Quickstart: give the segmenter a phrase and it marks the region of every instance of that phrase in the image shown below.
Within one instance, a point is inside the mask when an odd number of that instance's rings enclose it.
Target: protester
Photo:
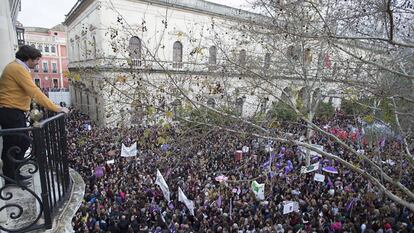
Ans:
[[[313,156],[312,162],[321,164],[317,170],[301,174],[301,168],[304,164],[304,155],[300,147],[265,140],[244,135],[231,134],[219,129],[182,131],[173,127],[169,128],[153,126],[109,129],[96,127],[82,114],[75,112],[70,115],[68,139],[71,165],[83,176],[87,185],[84,200],[73,220],[74,232],[267,232],[412,232],[414,220],[413,212],[387,199],[378,189],[365,179],[333,161]],[[316,123],[331,133],[342,135],[343,139],[372,158],[380,150],[396,157],[401,148],[401,141],[390,139],[371,148],[363,138],[361,126],[357,120],[341,116],[326,120],[317,120]],[[314,133],[311,138],[312,143],[323,146],[324,150],[352,162],[354,156],[332,139],[319,133]],[[304,125],[291,123],[274,130],[275,135],[286,133],[294,134],[299,138],[307,134]],[[164,192],[156,182],[157,168],[161,173],[169,188],[171,203],[166,201]],[[120,157],[122,144],[129,148],[135,141],[139,145],[136,156]],[[251,187],[253,179],[259,184],[264,184],[264,200],[258,200]],[[411,169],[404,163],[403,184],[412,189]],[[178,188],[181,188],[186,198],[194,204],[194,216],[184,202],[179,200]],[[297,204],[297,211],[286,211],[285,206]],[[396,168],[386,162],[382,166],[390,171]],[[235,150],[243,150],[240,159],[235,159]],[[315,172],[324,176],[324,181],[315,180]],[[246,132],[250,129],[237,126],[242,131]],[[104,167],[102,174],[99,167]]]

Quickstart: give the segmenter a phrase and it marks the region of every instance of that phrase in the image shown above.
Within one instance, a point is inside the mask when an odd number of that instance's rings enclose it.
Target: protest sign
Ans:
[[[265,199],[264,196],[264,190],[265,184],[260,184],[255,181],[253,181],[251,185],[252,190],[256,197],[256,199],[260,200],[264,200]]]
[[[136,142],[133,144],[129,147],[128,147],[123,144],[122,143],[121,153],[121,157],[132,157],[137,155],[137,144]]]
[[[297,202],[290,201],[286,201],[285,203],[284,201],[283,210],[283,214],[288,214],[292,212],[298,212],[299,210],[299,203]]]
[[[301,173],[307,173],[315,171],[319,169],[319,162],[312,164],[308,166],[302,166],[301,169]]]
[[[317,173],[315,173],[314,180],[320,182],[324,182],[325,178],[325,176],[321,174]]]

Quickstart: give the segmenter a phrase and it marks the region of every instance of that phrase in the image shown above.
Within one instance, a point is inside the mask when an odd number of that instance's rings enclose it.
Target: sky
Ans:
[[[67,13],[68,13],[78,0],[21,0],[21,11],[19,12],[18,19],[25,27],[29,26],[50,28],[58,24],[63,22]],[[226,5],[234,7],[239,8],[246,5],[246,0],[208,0],[208,1]]]

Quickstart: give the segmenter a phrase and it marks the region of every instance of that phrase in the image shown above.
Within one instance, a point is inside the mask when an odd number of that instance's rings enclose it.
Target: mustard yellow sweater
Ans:
[[[8,64],[4,69],[0,79],[0,107],[4,107],[8,108],[19,109],[25,111],[29,111],[31,99],[34,99],[34,101],[45,108],[55,112],[59,111],[59,107],[52,102],[47,96],[45,96],[32,80],[31,76],[29,71],[25,69],[22,65],[14,61]]]

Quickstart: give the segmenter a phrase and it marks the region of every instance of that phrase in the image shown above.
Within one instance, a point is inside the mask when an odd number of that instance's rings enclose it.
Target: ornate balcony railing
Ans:
[[[3,157],[6,156],[17,164],[16,169],[16,174],[29,175],[29,180],[23,181],[15,180],[0,174],[5,182],[0,182],[0,230],[8,232],[26,232],[38,229],[50,229],[59,209],[69,196],[72,184],[70,178],[67,157],[66,132],[65,129],[65,115],[61,113],[50,117],[27,128],[1,129],[0,136],[3,140],[8,137],[19,137],[21,141],[28,142],[29,147],[24,158],[20,160],[15,159],[15,155],[26,149],[14,146],[9,149]]]

